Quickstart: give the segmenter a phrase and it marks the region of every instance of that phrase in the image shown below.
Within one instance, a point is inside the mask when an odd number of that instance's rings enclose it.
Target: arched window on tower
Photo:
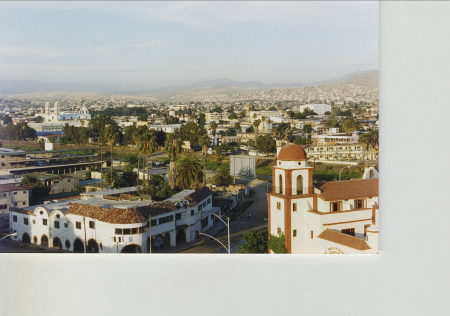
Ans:
[[[279,178],[279,192],[277,193],[283,194],[283,177],[280,173]]]
[[[297,195],[305,194],[303,192],[303,178],[300,174],[297,178]]]

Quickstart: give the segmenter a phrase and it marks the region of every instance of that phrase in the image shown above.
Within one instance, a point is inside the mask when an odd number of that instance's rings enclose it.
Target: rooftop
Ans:
[[[26,190],[30,190],[33,188],[26,186],[17,186],[9,184],[0,184],[0,192],[6,192],[17,191]]]
[[[319,189],[321,192],[319,195],[320,198],[327,201],[333,200],[352,199],[356,198],[373,197],[378,196],[378,178],[374,178],[370,179],[358,179],[342,181],[327,182],[320,186]]]
[[[370,247],[365,240],[346,234],[336,231],[328,229],[327,229],[321,233],[318,237],[319,238],[336,243],[355,249],[360,250],[366,250],[371,249]]]

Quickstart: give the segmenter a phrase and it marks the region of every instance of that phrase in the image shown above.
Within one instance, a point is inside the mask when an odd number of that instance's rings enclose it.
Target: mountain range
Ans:
[[[176,94],[185,91],[204,91],[209,89],[225,91],[230,90],[230,93],[235,93],[240,91],[257,90],[272,88],[288,88],[314,86],[330,84],[347,81],[354,84],[368,85],[377,87],[378,83],[378,70],[354,72],[337,78],[328,80],[310,83],[298,83],[300,82],[266,84],[259,81],[236,81],[225,78],[221,79],[202,81],[180,86],[168,86],[163,88],[142,90],[137,90],[130,88],[99,84],[61,83],[57,83],[27,80],[10,80],[0,79],[0,95],[9,95],[35,93],[64,92],[92,93],[109,94],[140,95],[146,95],[151,96]]]

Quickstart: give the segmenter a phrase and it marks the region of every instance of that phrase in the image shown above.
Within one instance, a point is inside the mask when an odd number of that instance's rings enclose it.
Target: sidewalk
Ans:
[[[189,243],[185,242],[178,244],[174,247],[163,248],[161,249],[155,250],[154,254],[162,253],[163,254],[172,253],[176,253],[202,244],[204,242],[200,242],[199,239],[195,239],[195,240]],[[204,232],[205,233],[214,237],[218,235],[222,230],[226,230],[228,228],[222,223],[218,223],[217,225],[212,227]],[[210,240],[212,239],[206,236],[202,236],[205,242]]]

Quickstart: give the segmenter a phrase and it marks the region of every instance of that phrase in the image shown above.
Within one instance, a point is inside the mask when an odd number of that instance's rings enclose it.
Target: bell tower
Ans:
[[[272,167],[272,192],[267,194],[268,198],[268,230],[269,234],[276,236],[282,233],[285,235],[287,252],[291,254],[293,240],[299,236],[297,226],[292,224],[293,216],[297,222],[301,220],[300,213],[316,208],[313,189],[313,168],[308,166],[305,152],[302,146],[291,144],[283,147],[278,151],[276,165]]]

